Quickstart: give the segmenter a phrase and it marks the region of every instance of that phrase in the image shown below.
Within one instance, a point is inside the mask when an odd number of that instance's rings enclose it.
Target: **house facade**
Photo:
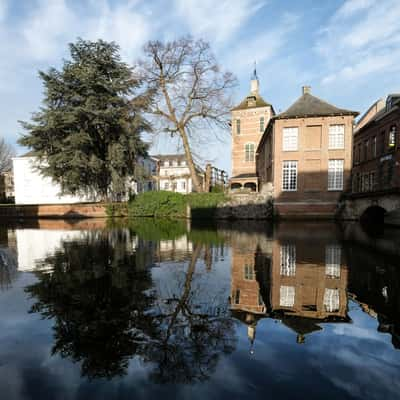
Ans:
[[[282,217],[289,216],[312,216],[330,217],[334,215],[338,200],[343,191],[349,188],[352,162],[352,147],[353,125],[354,117],[359,113],[336,107],[312,95],[309,87],[305,86],[301,97],[284,112],[273,117],[268,125],[257,149],[257,170],[260,187],[268,185],[273,195],[275,212]]]
[[[392,94],[387,97],[386,101],[379,100],[371,106],[361,118],[355,128],[353,150],[352,189],[352,193],[367,193],[385,191],[400,190],[400,94]]]
[[[265,129],[270,119],[274,114],[273,107],[262,98],[259,92],[259,81],[255,70],[251,80],[250,92],[240,104],[231,110],[231,132],[232,136],[231,155],[231,160],[232,164],[231,169],[230,189],[235,190],[248,189],[256,192],[258,188],[258,180],[256,170],[256,150]]]
[[[14,200],[14,178],[12,169],[9,170],[4,172],[0,174],[0,202],[4,201],[5,202],[9,202]]]
[[[167,191],[171,191],[184,194],[191,193],[193,190],[192,180],[189,167],[186,158],[185,154],[172,154],[168,155],[157,155],[152,157],[158,161],[158,171],[157,178],[159,190]],[[204,180],[204,172],[198,167],[196,167],[198,171],[198,177],[202,183]]]

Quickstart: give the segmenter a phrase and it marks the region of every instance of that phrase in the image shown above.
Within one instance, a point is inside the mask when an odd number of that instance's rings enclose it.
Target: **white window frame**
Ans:
[[[265,129],[265,118],[266,117],[262,116],[260,118],[260,133],[263,133]]]
[[[343,124],[335,124],[329,126],[329,141],[328,148],[329,150],[340,149],[344,149],[345,147],[345,125]]]
[[[296,272],[296,246],[293,244],[285,244],[280,247],[280,276],[295,276]]]
[[[341,266],[341,254],[342,250],[341,246],[336,244],[327,245],[325,249],[325,275],[329,278],[336,279],[340,278]]]
[[[247,280],[255,280],[255,275],[254,266],[250,264],[245,264],[244,267],[244,279]]]
[[[255,144],[252,142],[250,142],[245,144],[245,162],[254,162],[255,160]],[[249,151],[248,149],[249,146]]]
[[[325,288],[324,294],[324,298],[323,303],[324,303],[325,311],[331,313],[338,312],[340,309],[340,296],[339,289],[337,289]]]
[[[293,161],[285,160],[287,161],[283,161],[282,168],[282,191],[297,191],[298,171],[298,163],[297,161]],[[294,172],[295,176],[294,183],[295,183],[294,187],[291,185],[292,181],[292,175]],[[288,174],[286,179],[285,172],[289,173]]]
[[[293,286],[287,286],[284,285],[280,286],[280,303],[279,303],[281,307],[293,307],[295,303],[295,287]]]
[[[282,150],[285,151],[298,151],[298,136],[299,128],[297,127],[285,127],[284,129],[283,127],[282,144]]]
[[[343,191],[344,167],[344,159],[328,159],[328,191]]]

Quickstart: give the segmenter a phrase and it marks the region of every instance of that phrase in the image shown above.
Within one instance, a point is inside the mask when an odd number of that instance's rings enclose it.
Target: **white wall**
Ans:
[[[74,230],[59,230],[37,229],[17,229],[16,234],[18,261],[18,271],[32,271],[40,267],[40,261],[44,260],[47,257],[54,254],[58,249],[61,249],[62,243],[66,241],[78,240],[85,235],[86,231]]]
[[[18,157],[13,159],[15,194],[15,204],[65,204],[95,201],[93,198],[60,194],[61,190],[60,186],[51,179],[40,174],[40,172],[35,169],[36,157]]]

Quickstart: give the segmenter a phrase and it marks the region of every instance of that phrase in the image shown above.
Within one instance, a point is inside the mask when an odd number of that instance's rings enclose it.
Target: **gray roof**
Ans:
[[[274,119],[300,118],[307,117],[350,115],[357,116],[359,112],[339,108],[328,103],[308,93],[305,93],[294,103],[285,111],[275,116]]]
[[[185,154],[166,154],[164,155],[150,155],[150,157],[152,157],[161,161],[172,160],[170,161],[175,160],[179,161],[186,160],[186,158]]]
[[[271,106],[271,104],[266,102],[258,93],[251,93],[247,96],[246,96],[240,104],[232,109],[232,111],[254,108],[262,107]],[[255,104],[251,105],[249,105],[248,100],[255,100]]]

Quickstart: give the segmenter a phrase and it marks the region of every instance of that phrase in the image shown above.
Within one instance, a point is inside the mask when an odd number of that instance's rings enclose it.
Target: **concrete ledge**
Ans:
[[[92,218],[102,218],[107,217],[106,210],[106,204],[96,203],[81,203],[77,204],[68,204],[46,205],[0,205],[0,218],[9,218],[13,219],[30,218],[56,218],[69,219]]]

